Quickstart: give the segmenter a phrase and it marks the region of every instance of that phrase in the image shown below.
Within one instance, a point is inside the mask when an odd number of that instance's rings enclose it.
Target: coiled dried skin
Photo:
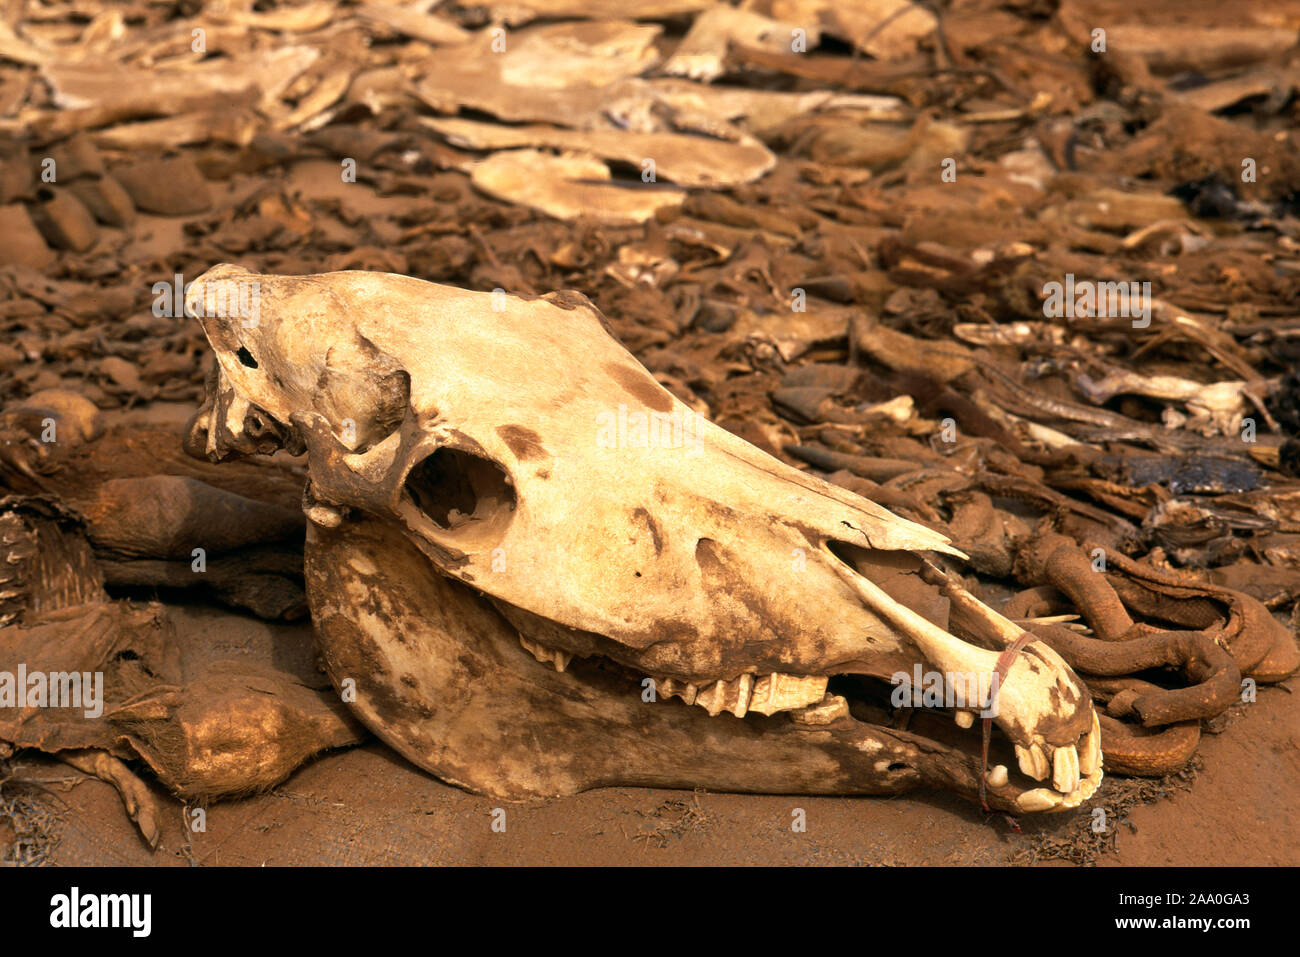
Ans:
[[[1199,720],[1220,715],[1239,700],[1242,674],[1263,682],[1282,680],[1300,665],[1294,639],[1257,600],[1229,589],[1172,575],[1116,553],[1106,552],[1106,572],[1095,569],[1091,558],[1097,546],[1045,531],[1023,544],[1016,558],[1020,578],[1036,586],[1012,597],[1004,611],[1014,619],[1030,619],[1060,609],[1062,594],[1083,615],[1097,637],[1085,637],[1057,624],[1035,623],[1033,630],[1085,678],[1096,702],[1105,705],[1102,727],[1107,768],[1124,773],[1151,776],[1172,773],[1187,764],[1200,738]],[[1181,672],[1189,686],[1170,690],[1129,676],[1154,667]],[[1133,621],[1132,612],[1190,626],[1183,630],[1165,630]],[[1144,732],[1118,719],[1136,717]]]

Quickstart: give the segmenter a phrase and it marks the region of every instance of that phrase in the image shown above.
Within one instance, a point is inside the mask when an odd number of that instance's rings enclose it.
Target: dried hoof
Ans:
[[[174,793],[188,800],[209,800],[261,792],[279,783],[306,760],[321,751],[360,743],[365,735],[334,694],[315,691],[285,673],[234,662],[220,662],[200,678],[183,687],[159,687],[128,701],[107,716],[110,722]]]
[[[48,485],[48,477],[71,452],[102,435],[103,429],[102,418],[96,406],[80,394],[63,389],[51,389],[36,393],[26,399],[8,406],[0,415],[0,476],[6,474],[20,479],[20,484],[29,490],[42,489]],[[25,479],[32,484],[28,487],[21,479]]]
[[[113,785],[121,795],[126,811],[139,828],[141,834],[151,849],[156,849],[160,837],[159,820],[162,815],[151,791],[121,760],[105,752],[92,750],[59,752],[58,758],[73,767]]]

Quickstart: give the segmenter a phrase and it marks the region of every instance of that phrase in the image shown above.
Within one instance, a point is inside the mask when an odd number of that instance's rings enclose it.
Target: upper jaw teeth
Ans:
[[[1073,791],[1079,786],[1080,778],[1079,756],[1074,746],[1060,747],[1054,752],[1053,761],[1053,785],[1059,792],[1068,793]]]
[[[522,646],[528,651],[540,662],[553,665],[558,672],[564,672],[573,658],[572,654],[546,646],[520,635],[519,639]]]
[[[1041,781],[1046,777],[1050,766],[1047,758],[1041,747],[1037,744],[1032,744],[1027,747],[1015,744],[1015,751],[1020,769],[1024,774],[1033,779]]]
[[[829,678],[822,676],[799,676],[777,673],[762,676],[756,683],[749,709],[767,715],[782,711],[798,709],[821,702],[825,695]]]
[[[669,678],[655,679],[658,692],[665,697],[678,697],[686,703],[700,706],[715,716],[725,711],[737,717],[743,717],[750,711],[768,715],[781,711],[793,711],[821,702],[825,694],[829,678],[772,673],[760,677],[750,674],[743,674],[736,678],[698,685]]]
[[[1017,745],[1016,751],[1021,771],[1037,780],[1044,780],[1050,772],[1052,787],[1040,787],[1022,793],[1016,799],[1018,807],[1025,812],[1071,809],[1094,796],[1103,776],[1103,759],[1099,721],[1094,712],[1091,729],[1084,736],[1079,746],[1067,745],[1055,749],[1049,759],[1044,748],[1036,743],[1025,749]]]
[[[772,673],[760,677],[747,673],[733,679],[716,681],[701,685],[670,678],[654,678],[657,694],[667,698],[678,697],[686,703],[701,706],[713,716],[726,712],[742,718],[750,711],[768,715],[783,711],[794,711],[822,703],[829,678]],[[559,672],[564,672],[573,658],[572,654],[542,644],[520,635],[519,640],[522,646],[540,662],[550,664]]]
[[[729,681],[717,681],[703,687],[697,694],[695,704],[704,708],[714,717],[725,710],[738,717],[744,717],[749,708],[754,685],[754,675],[745,674]]]

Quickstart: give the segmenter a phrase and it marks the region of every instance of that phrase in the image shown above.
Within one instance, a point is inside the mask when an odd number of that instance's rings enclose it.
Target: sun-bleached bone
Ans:
[[[925,784],[977,795],[980,769],[976,759],[917,737],[862,723],[825,684],[834,675],[888,676],[913,663],[954,676],[990,676],[998,653],[965,641],[888,593],[872,575],[899,573],[899,556],[960,555],[941,534],[773,458],[693,412],[664,388],[618,343],[594,305],[573,292],[531,299],[461,290],[394,275],[355,272],[277,278],[220,265],[192,284],[186,305],[203,326],[219,363],[188,444],[214,455],[263,451],[270,438],[308,455],[307,588],[327,667],[336,683],[355,685],[360,718],[408,758],[448,780],[504,797],[565,793],[602,784],[654,783],[793,793],[892,793]],[[998,774],[987,782],[990,803],[1011,811],[1075,807],[1100,778],[1093,711],[1083,685],[1049,648],[1032,642],[1008,665],[997,696],[997,724],[1059,788],[1026,789]],[[205,315],[204,301],[244,302],[231,285],[256,288],[257,317]],[[981,631],[1021,630],[983,606],[954,601]],[[659,687],[647,696],[628,671]]]

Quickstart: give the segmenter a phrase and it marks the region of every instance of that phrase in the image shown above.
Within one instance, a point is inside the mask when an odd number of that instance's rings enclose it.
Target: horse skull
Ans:
[[[988,678],[1020,628],[965,596],[966,641],[948,630],[949,591],[935,584],[925,552],[960,556],[942,535],[771,457],[698,415],[667,391],[618,343],[598,310],[578,293],[528,300],[443,286],[395,275],[351,271],[303,277],[266,276],[223,264],[191,284],[186,307],[202,324],[218,361],[207,401],[190,426],[189,449],[212,458],[286,448],[307,453],[307,590],[326,666],[339,689],[355,688],[354,710],[371,729],[414,763],[453,783],[508,799],[563,794],[601,785],[653,785],[786,793],[896,793],[916,786],[943,787],[974,797],[986,783],[988,803],[1009,811],[1063,810],[1091,797],[1101,777],[1100,737],[1087,690],[1059,657],[1041,642],[1025,645],[998,686],[995,723],[1012,742],[1024,779],[999,764],[981,783],[982,762],[955,747],[860,718],[869,712],[836,692],[836,686],[923,668],[967,689],[954,708],[958,729],[970,728]],[[254,309],[213,309],[213,302],[254,304]]]

